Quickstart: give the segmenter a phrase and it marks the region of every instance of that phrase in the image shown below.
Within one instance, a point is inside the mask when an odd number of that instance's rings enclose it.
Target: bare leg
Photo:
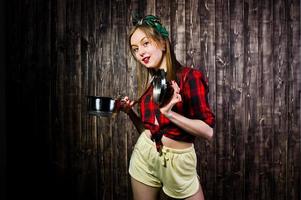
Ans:
[[[184,200],[204,200],[205,199],[204,196],[203,191],[201,185],[199,185],[199,189],[197,193],[192,196],[189,197]]]
[[[138,181],[133,178],[131,178],[131,182],[133,194],[133,199],[136,200],[155,200],[158,198],[159,192],[161,188],[157,187],[154,187],[148,186]]]

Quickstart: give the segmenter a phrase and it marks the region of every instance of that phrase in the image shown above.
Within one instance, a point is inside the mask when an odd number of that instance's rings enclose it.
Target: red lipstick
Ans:
[[[149,62],[150,57],[146,57],[142,59],[142,60],[144,64],[148,64]]]

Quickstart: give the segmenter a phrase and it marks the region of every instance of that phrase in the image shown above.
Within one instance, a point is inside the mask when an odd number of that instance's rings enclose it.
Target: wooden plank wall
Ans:
[[[23,187],[23,194],[38,199],[39,195],[33,195],[28,181],[43,192],[44,199],[132,199],[128,170],[129,159],[138,135],[126,114],[121,113],[110,118],[99,118],[86,115],[86,95],[94,95],[116,97],[120,95],[127,95],[133,99],[137,98],[137,85],[140,81],[135,78],[138,71],[130,54],[127,44],[127,36],[131,29],[131,13],[136,12],[143,14],[154,14],[159,15],[169,31],[178,58],[181,63],[202,70],[209,81],[210,94],[209,98],[211,107],[216,115],[215,137],[211,143],[198,138],[195,143],[198,159],[198,171],[207,199],[249,200],[253,199],[272,200],[284,199],[301,200],[301,119],[300,114],[301,98],[301,75],[300,0],[169,0],[163,1],[113,0],[109,1],[99,0],[65,0],[47,1],[29,0],[7,2],[7,53],[8,57],[7,78],[7,101],[13,112],[23,112],[19,115],[8,114],[8,120],[16,134],[8,134],[8,144],[13,144],[23,151],[13,151],[13,156],[18,158],[11,163],[31,163],[23,166],[21,172],[14,164],[8,177],[15,181],[20,177],[25,177],[19,182]],[[26,172],[36,174],[39,178],[30,177]],[[27,129],[28,134],[24,135],[20,128]],[[14,126],[14,122],[19,122],[21,126]]]

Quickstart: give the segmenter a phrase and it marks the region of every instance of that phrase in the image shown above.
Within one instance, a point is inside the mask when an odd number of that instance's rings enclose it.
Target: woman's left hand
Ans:
[[[173,89],[173,95],[172,95],[170,100],[167,104],[160,108],[161,113],[164,115],[168,115],[171,110],[175,104],[176,104],[182,101],[182,98],[180,93],[180,89],[178,85],[175,81],[171,81],[171,86]]]

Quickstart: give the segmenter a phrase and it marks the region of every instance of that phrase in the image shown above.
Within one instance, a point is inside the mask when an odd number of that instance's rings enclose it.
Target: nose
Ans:
[[[145,49],[142,47],[138,49],[140,50],[138,52],[139,56],[143,57],[145,53]]]

